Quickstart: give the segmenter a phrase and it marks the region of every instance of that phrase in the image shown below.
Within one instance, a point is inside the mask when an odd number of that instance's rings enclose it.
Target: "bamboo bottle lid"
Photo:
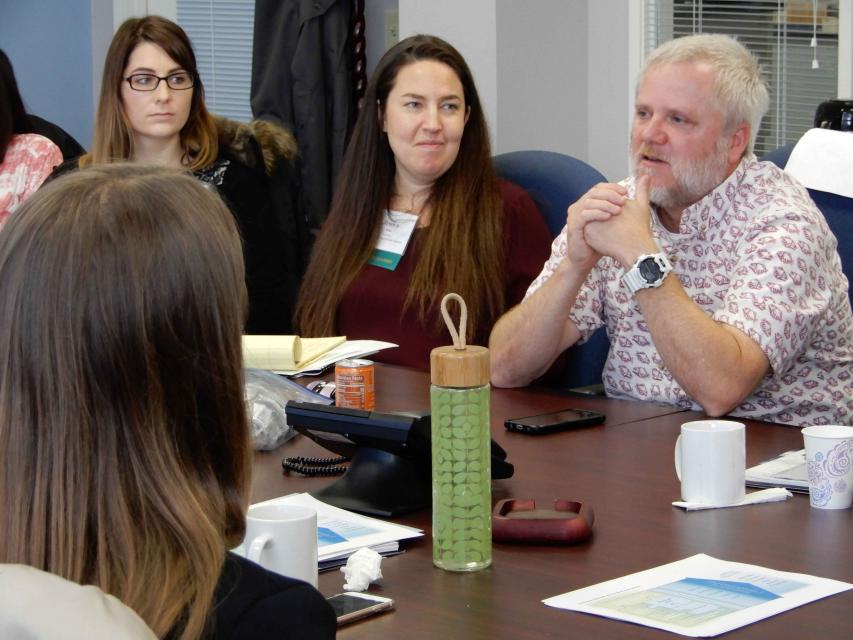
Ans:
[[[465,345],[467,318],[467,308],[463,299],[458,294],[450,293],[443,298],[441,305],[441,312],[453,339],[454,345],[436,347],[430,353],[431,383],[438,386],[460,388],[481,386],[490,382],[490,371],[489,351],[486,347],[474,345]],[[448,314],[446,304],[449,299],[456,299],[461,308],[460,331],[457,331]]]

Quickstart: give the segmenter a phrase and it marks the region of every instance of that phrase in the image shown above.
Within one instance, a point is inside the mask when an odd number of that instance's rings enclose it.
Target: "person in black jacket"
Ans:
[[[114,163],[71,172],[44,186],[22,205],[0,234],[0,465],[0,563],[26,564],[84,585],[93,584],[133,608],[160,639],[334,639],[337,621],[329,604],[312,585],[275,574],[227,551],[242,541],[251,479],[251,445],[243,389],[241,335],[246,297],[240,240],[234,220],[220,199],[191,177],[168,168]]]
[[[282,152],[261,148],[255,139],[244,154],[235,149],[230,136],[220,136],[220,128],[205,107],[204,91],[189,38],[177,24],[159,16],[148,16],[126,20],[115,33],[106,57],[91,151],[74,163],[64,165],[59,171],[120,161],[144,162],[187,170],[218,191],[234,215],[244,241],[249,308],[246,333],[273,334],[292,333],[292,309],[300,276],[299,261],[289,263],[302,244],[293,241],[286,226],[301,216],[295,183],[279,180],[275,184],[268,173],[291,172],[296,147],[289,133],[277,127],[274,135],[281,143],[272,147]],[[275,126],[267,123],[262,129],[268,133]],[[291,184],[282,197],[282,184]]]

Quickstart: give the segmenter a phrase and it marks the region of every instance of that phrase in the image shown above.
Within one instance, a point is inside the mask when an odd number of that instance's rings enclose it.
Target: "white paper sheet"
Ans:
[[[549,606],[583,612],[660,629],[691,637],[712,637],[825,597],[851,589],[851,584],[802,574],[773,571],[759,566],[723,561],[701,553],[683,560],[543,600]]]
[[[321,562],[337,558],[347,557],[362,547],[369,547],[379,552],[396,550],[399,541],[423,536],[422,530],[381,520],[358,514],[330,505],[315,498],[306,493],[296,493],[262,502],[258,504],[285,504],[307,506],[317,511],[318,540],[318,561]]]
[[[747,486],[756,487],[784,487],[799,493],[808,493],[808,476],[804,449],[784,452],[777,457],[750,468],[746,469],[745,477]]]

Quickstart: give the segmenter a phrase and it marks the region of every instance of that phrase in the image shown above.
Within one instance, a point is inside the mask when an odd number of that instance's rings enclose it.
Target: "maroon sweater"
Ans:
[[[427,313],[427,323],[420,322],[416,305],[411,305],[403,312],[403,305],[412,275],[420,253],[418,234],[425,230],[416,229],[397,268],[393,271],[370,265],[363,267],[345,293],[338,307],[336,322],[338,333],[350,339],[375,339],[395,343],[400,347],[383,350],[371,357],[377,361],[429,370],[429,356],[432,348],[453,343],[441,317],[438,305]],[[504,211],[504,244],[506,249],[505,290],[507,309],[521,301],[530,283],[540,272],[550,253],[551,236],[540,213],[526,191],[508,181],[499,181]],[[474,343],[486,346],[492,326],[480,327]]]

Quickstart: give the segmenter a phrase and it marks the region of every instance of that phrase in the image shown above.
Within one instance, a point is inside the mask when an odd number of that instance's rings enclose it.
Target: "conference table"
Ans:
[[[493,502],[504,498],[535,499],[539,507],[549,507],[555,498],[575,499],[594,510],[593,538],[578,545],[493,544],[493,566],[476,573],[451,573],[432,567],[429,509],[401,516],[393,521],[424,529],[425,537],[404,543],[405,553],[382,560],[383,580],[370,586],[369,592],[394,598],[396,610],[340,628],[338,638],[470,639],[583,638],[609,639],[673,637],[664,631],[545,606],[542,599],[703,553],[720,559],[853,582],[853,510],[828,511],[809,508],[808,496],[796,494],[787,501],[734,508],[686,512],[671,505],[681,495],[674,469],[674,445],[682,422],[706,417],[671,406],[606,398],[548,389],[492,389],[492,437],[505,449],[516,470],[512,478],[493,481]],[[725,634],[726,639],[853,639],[853,591],[847,591]],[[333,480],[282,474],[281,458],[296,455],[332,455],[300,434],[274,451],[255,453],[252,501],[322,488]],[[400,367],[376,365],[377,411],[429,411],[429,374]],[[590,409],[606,414],[605,424],[536,437],[504,430],[504,419],[548,412],[568,407]],[[780,453],[803,446],[799,428],[745,420],[748,467]],[[343,573],[333,571],[320,574],[319,588],[326,596],[342,591]]]

